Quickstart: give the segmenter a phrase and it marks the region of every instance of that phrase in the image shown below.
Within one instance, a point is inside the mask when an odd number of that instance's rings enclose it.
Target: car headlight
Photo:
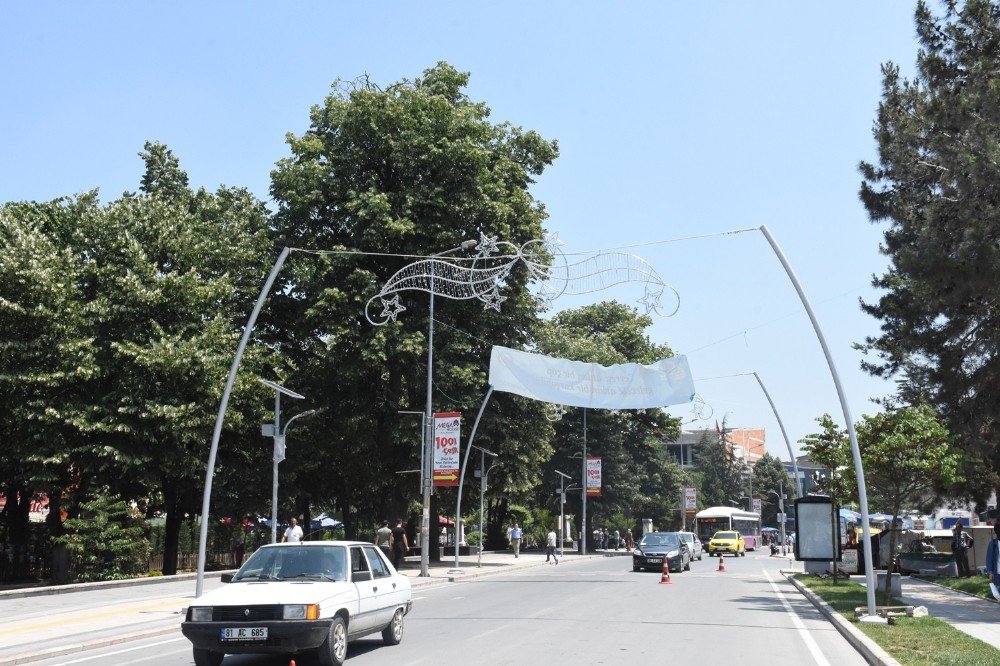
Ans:
[[[637,548],[632,551],[633,556],[642,557],[643,555],[642,551]]]
[[[283,606],[283,613],[282,618],[286,620],[314,620],[319,618],[319,604],[311,604],[309,605],[287,605]]]
[[[213,609],[212,607],[191,607],[190,617],[192,622],[207,622],[212,621]]]
[[[672,550],[667,553],[667,557],[669,558],[673,558],[677,557],[680,553],[680,551],[676,550]]]

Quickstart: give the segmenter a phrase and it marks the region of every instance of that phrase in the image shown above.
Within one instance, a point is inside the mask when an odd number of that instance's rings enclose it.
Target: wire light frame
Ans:
[[[676,313],[680,305],[679,293],[662,278],[651,265],[639,256],[619,251],[598,251],[582,257],[575,256],[571,262],[560,249],[563,244],[554,233],[519,246],[482,234],[479,241],[477,254],[473,258],[431,257],[412,262],[396,272],[366,304],[365,315],[370,323],[377,326],[385,325],[407,309],[401,302],[400,293],[407,291],[419,291],[456,300],[480,300],[484,307],[499,311],[507,297],[501,293],[508,277],[519,263],[525,266],[537,288],[536,297],[544,308],[561,295],[585,295],[628,283],[644,284],[644,295],[637,301],[645,307],[645,312],[667,317]],[[665,309],[662,300],[666,292],[672,301],[670,310]]]

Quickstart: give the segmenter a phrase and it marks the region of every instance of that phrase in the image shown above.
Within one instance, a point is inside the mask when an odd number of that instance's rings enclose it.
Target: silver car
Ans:
[[[701,560],[703,556],[703,547],[701,542],[697,535],[691,532],[678,532],[683,541],[688,545],[692,560]]]

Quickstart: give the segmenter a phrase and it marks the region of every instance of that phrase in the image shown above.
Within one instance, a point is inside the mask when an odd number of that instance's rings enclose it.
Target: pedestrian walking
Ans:
[[[986,572],[989,578],[991,585],[991,590],[995,597],[1000,598],[1000,594],[997,587],[1000,583],[1000,523],[993,525],[994,537],[987,546],[986,557]]]
[[[629,528],[625,533],[625,544],[626,550],[631,551],[634,547],[633,536]]]
[[[968,564],[967,555],[967,549],[973,545],[973,539],[964,531],[962,523],[956,523],[952,540],[952,551],[957,567],[959,577],[967,577],[971,576]]]
[[[393,567],[398,571],[402,565],[409,548],[405,529],[403,528],[401,520],[397,520],[396,525],[391,531],[389,541],[389,546],[392,556]]]
[[[557,543],[557,537],[556,532],[552,529],[550,529],[547,535],[546,546],[546,562],[548,564],[550,555],[556,565],[558,564],[557,551],[556,547]]]
[[[297,521],[294,517],[290,519],[290,524],[284,533],[281,542],[296,543],[301,542],[303,535],[303,531],[301,527],[297,525]]]
[[[508,532],[509,540],[513,550],[515,558],[519,558],[519,553],[523,532],[519,525],[519,523],[515,522]]]
[[[388,549],[390,538],[392,532],[388,525],[389,525],[388,520],[382,520],[382,526],[377,530],[374,541],[374,544],[383,548]]]
[[[614,548],[617,552],[621,546],[621,538],[619,530],[615,530],[613,536],[614,544]]]

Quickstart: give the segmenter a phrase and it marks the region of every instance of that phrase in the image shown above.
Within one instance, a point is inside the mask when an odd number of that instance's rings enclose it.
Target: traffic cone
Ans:
[[[661,578],[660,584],[671,584],[669,568],[668,559],[664,558],[662,569]]]
[[[294,659],[293,658],[290,662],[289,666],[296,666],[296,663]]]
[[[724,554],[720,552],[719,557],[719,567],[717,571],[725,573],[726,571],[725,565],[724,562]]]

